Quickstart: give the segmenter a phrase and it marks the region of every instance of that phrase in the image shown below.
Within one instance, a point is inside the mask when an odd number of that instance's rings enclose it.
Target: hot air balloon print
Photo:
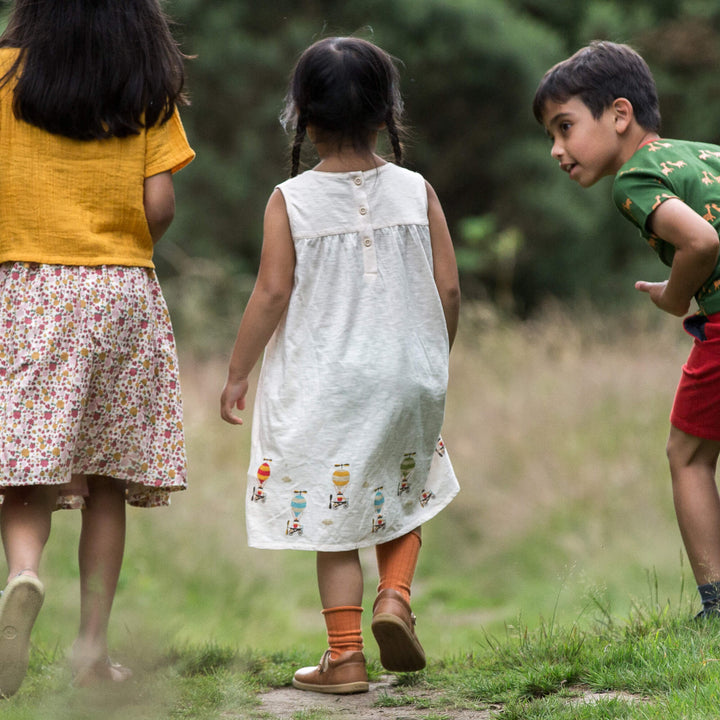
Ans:
[[[303,527],[300,523],[300,517],[308,504],[305,496],[307,491],[295,490],[290,504],[293,519],[287,521],[286,530],[286,535],[303,535]]]
[[[381,530],[385,529],[385,521],[382,514],[382,510],[385,500],[384,495],[382,492],[383,486],[376,488],[373,503],[376,516],[373,520],[372,533],[375,533]]]
[[[416,465],[414,458],[415,452],[411,453],[405,453],[401,462],[400,468],[401,478],[397,492],[398,496],[410,490],[410,481],[411,477],[414,472]]]
[[[350,480],[350,474],[348,468],[350,464],[336,464],[332,477],[332,481],[336,491],[336,495],[330,494],[329,509],[336,509],[342,507],[347,509],[349,505],[348,498],[344,495],[344,491]]]
[[[262,463],[258,469],[256,475],[258,482],[258,486],[254,486],[253,489],[251,499],[253,501],[260,501],[264,502],[266,499],[266,492],[264,488],[264,484],[269,478],[271,473],[269,463],[273,461],[268,458],[264,458]]]
[[[435,495],[432,491],[424,489],[421,494],[419,501],[422,507],[425,507]]]

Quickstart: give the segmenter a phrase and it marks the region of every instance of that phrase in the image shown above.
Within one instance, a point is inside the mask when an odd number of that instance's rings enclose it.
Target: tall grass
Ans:
[[[639,310],[619,319],[551,307],[533,322],[505,321],[480,305],[465,311],[452,360],[444,437],[463,489],[454,503],[426,527],[413,595],[419,634],[431,657],[473,651],[493,635],[520,626],[532,629],[552,623],[587,625],[630,616],[638,599],[691,612],[692,589],[673,515],[664,451],[671,398],[689,342],[676,321]],[[224,381],[225,358],[204,354],[200,360],[186,351],[182,363],[191,487],[163,510],[130,510],[127,554],[113,616],[112,641],[120,659],[148,657],[167,648],[216,643],[249,651],[297,651],[317,656],[326,646],[311,554],[248,550],[244,530],[244,480],[248,462],[250,412],[244,429],[232,428],[219,420],[218,397]],[[76,543],[78,518],[72,513],[57,513],[43,568],[48,595],[34,636],[44,651],[61,655],[72,641],[77,621]],[[373,551],[364,551],[367,626],[376,578]]]

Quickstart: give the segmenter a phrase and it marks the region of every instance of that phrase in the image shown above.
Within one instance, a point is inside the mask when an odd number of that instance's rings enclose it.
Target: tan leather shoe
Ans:
[[[399,592],[389,588],[381,591],[375,600],[371,628],[379,647],[381,663],[386,670],[398,672],[420,671],[426,664],[425,653],[415,633],[415,616],[412,612],[410,606]]]
[[[331,694],[347,694],[367,692],[369,688],[365,657],[361,651],[350,651],[343,653],[333,660],[330,656],[330,650],[326,650],[318,666],[302,668],[295,673],[292,685],[298,689]]]

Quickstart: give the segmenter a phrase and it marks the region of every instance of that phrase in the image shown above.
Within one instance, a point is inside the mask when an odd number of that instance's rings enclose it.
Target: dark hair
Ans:
[[[6,30],[0,39],[0,47],[18,48],[20,52],[16,61],[2,80],[4,84],[17,74],[18,78],[14,91],[13,109],[16,117],[49,132],[80,140],[127,136],[139,133],[141,129],[169,119],[176,103],[185,103],[183,57],[171,34],[167,19],[158,0],[15,0]]]
[[[357,150],[368,150],[370,136],[385,123],[391,143],[396,163],[402,165],[401,121],[403,104],[399,88],[399,75],[393,58],[375,45],[363,39],[348,37],[331,37],[318,41],[303,52],[294,69],[281,119],[286,128],[294,128],[295,134],[291,156],[292,162],[291,177],[298,174],[300,151],[309,123],[339,144],[349,142]]]
[[[575,96],[579,97],[596,119],[618,98],[624,97],[632,104],[636,120],[644,129],[659,132],[661,121],[656,87],[651,71],[642,57],[629,46],[605,41],[594,41],[570,57],[551,68],[545,75],[539,85],[533,101],[533,113],[540,123],[546,102],[551,101],[562,103]]]

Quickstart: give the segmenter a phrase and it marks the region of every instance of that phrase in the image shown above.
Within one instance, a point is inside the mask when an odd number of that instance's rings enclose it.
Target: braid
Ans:
[[[298,173],[299,169],[300,153],[302,144],[306,134],[306,128],[307,124],[304,114],[298,117],[295,136],[293,143],[291,157],[291,177],[295,177]]]
[[[403,155],[402,146],[398,129],[396,123],[392,108],[388,110],[385,121],[394,154],[396,164],[402,167],[403,159]]]

